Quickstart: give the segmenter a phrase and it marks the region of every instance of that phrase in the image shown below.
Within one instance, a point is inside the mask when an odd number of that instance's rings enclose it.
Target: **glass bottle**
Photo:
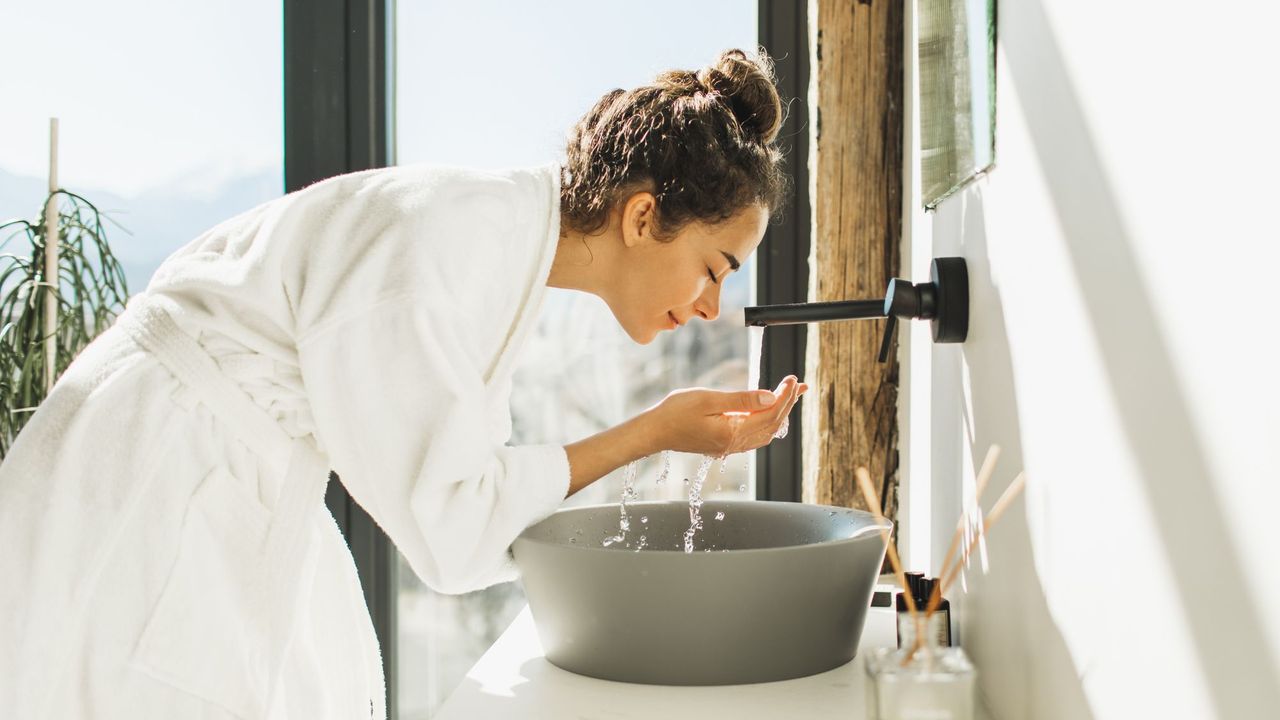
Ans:
[[[974,720],[976,671],[961,647],[941,647],[938,642],[942,629],[943,615],[935,613],[926,620],[921,612],[915,620],[910,614],[899,615],[899,631],[903,648],[877,648],[869,651],[866,662],[867,680],[867,720]],[[925,640],[920,649],[911,654],[918,635],[923,630]]]

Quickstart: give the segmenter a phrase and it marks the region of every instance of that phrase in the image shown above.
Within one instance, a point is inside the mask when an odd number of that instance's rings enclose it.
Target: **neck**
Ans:
[[[610,234],[609,229],[600,234],[588,235],[566,228],[563,224],[547,282],[549,287],[577,290],[601,296],[608,284],[608,254],[606,250]]]

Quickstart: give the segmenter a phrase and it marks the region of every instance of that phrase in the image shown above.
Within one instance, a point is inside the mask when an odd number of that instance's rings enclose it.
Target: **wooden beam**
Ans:
[[[898,274],[902,203],[903,80],[904,15],[903,0],[809,0],[814,44],[811,60],[816,73],[815,154],[811,161],[816,179],[812,295],[814,301],[883,298],[888,280]],[[897,372],[896,351],[884,365],[877,362],[884,320],[820,323],[811,327],[808,378],[817,391],[808,413],[806,427],[814,428],[806,448],[807,468],[804,499],[808,502],[863,508],[854,479],[854,468],[868,466],[887,517],[897,517]]]

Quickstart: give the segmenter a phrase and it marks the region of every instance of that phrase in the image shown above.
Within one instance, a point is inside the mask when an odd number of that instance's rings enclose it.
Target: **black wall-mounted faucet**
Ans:
[[[967,264],[962,257],[943,257],[932,260],[930,282],[917,284],[898,278],[890,279],[884,300],[863,300],[757,306],[745,308],[745,325],[762,326],[888,317],[879,355],[879,362],[886,361],[898,317],[931,320],[934,341],[941,343],[963,343],[967,336],[969,316],[969,299]]]

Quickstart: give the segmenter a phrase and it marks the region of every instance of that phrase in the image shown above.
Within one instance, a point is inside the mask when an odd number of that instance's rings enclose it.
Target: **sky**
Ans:
[[[757,37],[755,0],[659,0],[641,4],[604,0],[545,0],[541,2],[486,0],[479,2],[405,2],[398,5],[397,89],[398,159],[402,162],[427,159],[473,165],[536,164],[552,160],[560,153],[566,131],[609,89],[634,87],[671,68],[699,69],[712,61],[720,51],[732,47],[753,48]]]
[[[0,48],[0,96],[8,100],[0,117],[0,172],[44,180],[48,171],[49,117],[59,116],[59,180],[63,186],[99,189],[127,199],[158,188],[213,198],[230,179],[279,168],[282,151],[282,3],[263,0],[168,0],[43,0],[4,3],[0,25],[9,29]],[[756,33],[755,3],[747,0],[659,0],[640,5],[612,0],[476,1],[403,0],[397,4],[397,145],[399,162],[430,160],[485,166],[539,163],[556,157],[565,131],[606,89],[637,85],[667,67],[701,67],[725,47],[754,43]]]
[[[41,0],[37,2],[4,2],[0,25],[8,29],[0,46],[0,97],[7,98],[0,119],[0,169],[14,175],[48,178],[49,117],[59,117],[59,181],[68,188],[96,188],[128,199],[158,187],[211,197],[226,180],[279,166],[282,146],[282,93],[281,88],[282,8],[281,3],[245,0],[147,2],[143,0]]]
[[[8,30],[0,47],[0,196],[0,219],[36,215],[45,195],[49,165],[49,117],[59,117],[58,185],[87,196],[129,231],[109,238],[125,263],[131,290],[142,289],[161,260],[215,223],[283,194],[283,3],[270,0],[109,0],[14,1],[0,4],[0,26]],[[643,5],[613,0],[466,0],[402,0],[395,4],[395,163],[434,162],[484,167],[542,164],[558,158],[566,131],[606,90],[645,83],[661,70],[676,67],[699,68],[727,47],[754,47],[756,35],[756,0],[653,0]]]

